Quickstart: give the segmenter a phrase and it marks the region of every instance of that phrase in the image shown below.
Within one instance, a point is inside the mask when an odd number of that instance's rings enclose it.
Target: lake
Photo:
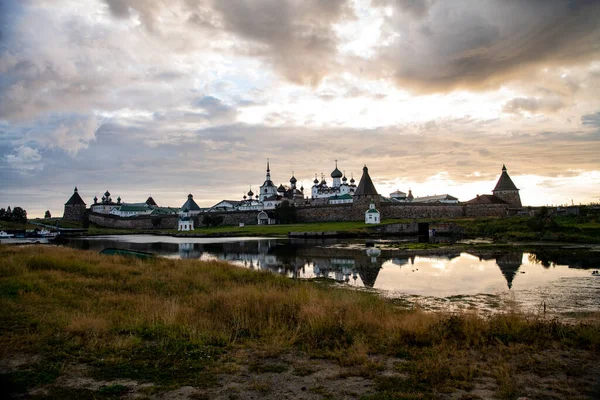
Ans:
[[[188,238],[146,235],[122,235],[78,238],[68,238],[67,245],[71,247],[100,251],[106,248],[126,249],[150,252],[162,257],[207,260],[224,260],[237,265],[259,271],[268,271],[297,279],[322,278],[359,289],[376,291],[387,297],[429,310],[476,310],[483,313],[515,307],[524,311],[543,314],[545,305],[546,315],[571,315],[575,313],[600,312],[600,277],[592,276],[592,271],[600,268],[600,252],[576,248],[548,248],[528,252],[516,249],[479,249],[476,245],[471,249],[454,250],[450,247],[432,254],[416,251],[394,250],[391,242],[380,241],[381,255],[368,255],[364,240],[333,239],[321,240],[258,238]]]

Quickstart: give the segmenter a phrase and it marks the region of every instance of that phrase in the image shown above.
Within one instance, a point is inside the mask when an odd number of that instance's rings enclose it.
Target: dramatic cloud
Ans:
[[[559,201],[576,193],[583,202],[596,198],[584,187],[598,186],[600,142],[600,100],[596,90],[600,86],[599,1],[515,0],[450,1],[434,0],[90,0],[0,0],[0,187],[0,203],[19,201],[28,211],[60,208],[76,184],[86,200],[109,189],[127,201],[141,201],[151,194],[165,205],[180,205],[191,191],[205,207],[225,197],[237,198],[264,179],[264,162],[270,157],[274,180],[285,184],[293,171],[307,189],[316,173],[329,175],[337,158],[341,168],[358,179],[365,163],[381,191],[412,188],[420,196],[448,190],[463,199],[490,190],[504,162],[527,202]]]
[[[557,65],[569,65],[597,59],[600,51],[600,2],[590,0],[572,1],[553,0],[537,1],[508,1],[486,0],[474,2],[444,1],[430,2],[428,7],[421,1],[381,1],[375,3],[394,6],[394,12],[386,20],[384,36],[394,38],[390,45],[380,48],[377,60],[387,67],[381,71],[393,77],[399,85],[422,92],[445,91],[460,88],[484,88],[498,86],[503,82],[531,69]],[[379,63],[372,63],[373,68],[381,67]],[[415,9],[420,17],[414,19]]]

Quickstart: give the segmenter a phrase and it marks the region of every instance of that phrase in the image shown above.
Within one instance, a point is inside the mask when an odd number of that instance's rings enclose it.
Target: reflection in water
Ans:
[[[600,279],[591,277],[589,272],[581,268],[599,268],[598,255],[592,253],[549,251],[526,253],[519,251],[478,250],[474,249],[463,253],[450,249],[443,254],[428,256],[395,250],[366,250],[362,241],[262,239],[242,240],[232,239],[215,243],[205,239],[150,237],[138,235],[87,239],[70,239],[69,246],[100,251],[107,247],[145,251],[149,251],[164,257],[207,260],[224,260],[250,269],[268,271],[294,278],[322,278],[331,279],[346,285],[378,289],[391,296],[431,296],[439,298],[462,296],[497,295],[508,294],[522,298],[527,296],[531,297],[530,303],[542,301],[571,302],[574,309],[600,310]],[[572,300],[575,290],[580,298]]]

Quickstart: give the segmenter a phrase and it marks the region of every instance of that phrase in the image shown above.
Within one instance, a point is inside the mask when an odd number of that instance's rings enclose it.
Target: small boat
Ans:
[[[4,231],[0,231],[0,238],[11,238],[15,236],[12,234],[8,234],[8,233]]]
[[[39,231],[38,234],[43,237],[48,238],[56,237],[59,233],[57,232],[53,232],[46,229],[43,229]]]
[[[155,255],[151,253],[139,251],[122,249],[112,248],[106,248],[100,252],[100,254],[107,255],[114,255],[130,257],[136,257],[142,259],[154,259]]]

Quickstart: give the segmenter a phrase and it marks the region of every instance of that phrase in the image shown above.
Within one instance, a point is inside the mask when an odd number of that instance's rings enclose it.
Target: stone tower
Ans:
[[[75,187],[73,194],[64,206],[63,219],[68,220],[75,220],[82,221],[85,219],[86,207],[86,203],[82,199],[78,193],[77,187]]]
[[[493,195],[509,203],[510,208],[522,208],[522,205],[519,193],[519,189],[515,185],[509,176],[506,168],[503,164],[502,173],[495,187],[492,191]]]

